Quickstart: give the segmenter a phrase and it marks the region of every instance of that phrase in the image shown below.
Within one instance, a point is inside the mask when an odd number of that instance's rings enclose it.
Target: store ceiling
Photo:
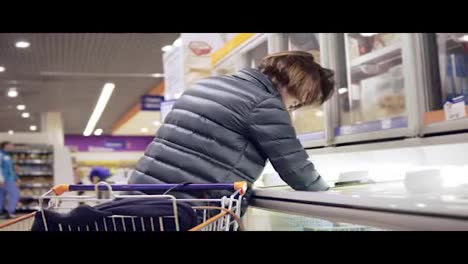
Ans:
[[[7,69],[0,73],[0,132],[11,130],[18,131],[28,131],[30,124],[40,125],[40,113],[50,111],[57,111],[63,114],[65,132],[69,134],[78,134],[82,133],[98,99],[101,90],[105,82],[112,82],[116,84],[116,88],[96,127],[104,129],[105,134],[110,133],[112,125],[129,109],[139,101],[139,97],[161,82],[162,78],[152,78],[149,73],[163,73],[161,47],[172,43],[180,35],[175,33],[153,34],[120,33],[116,34],[108,33],[30,33],[26,34],[8,33],[1,33],[0,38],[0,65]],[[28,119],[21,118],[21,113],[16,108],[16,104],[25,104],[32,117]],[[17,49],[14,44],[19,40],[26,40],[32,44],[28,49]],[[5,95],[10,87],[17,87],[19,94],[18,98],[10,98]]]
[[[120,127],[114,131],[113,135],[138,135],[151,136],[155,135],[157,130],[160,126],[161,123],[160,120],[161,119],[159,111],[140,111],[137,113]]]

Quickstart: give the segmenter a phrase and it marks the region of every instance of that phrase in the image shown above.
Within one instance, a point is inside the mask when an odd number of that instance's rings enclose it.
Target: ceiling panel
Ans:
[[[63,113],[64,123],[66,133],[78,134],[82,133],[98,99],[102,86],[107,82],[114,82],[116,87],[107,107],[102,116],[97,126],[109,133],[114,122],[130,108],[139,101],[139,97],[158,84],[162,79],[151,78],[149,74],[163,72],[161,47],[171,43],[180,35],[176,33],[155,33],[151,34],[129,33],[32,33],[28,34],[2,33],[0,37],[0,65],[6,67],[6,71],[0,74],[0,131],[23,128],[28,129],[32,119],[28,120],[20,118],[16,105],[21,102],[27,106],[27,110],[35,116],[47,111],[59,111]],[[6,93],[9,87],[16,87],[21,95],[17,98],[7,98]],[[14,45],[17,40],[26,40],[32,44],[28,49],[17,49]],[[8,117],[8,122],[3,121]]]

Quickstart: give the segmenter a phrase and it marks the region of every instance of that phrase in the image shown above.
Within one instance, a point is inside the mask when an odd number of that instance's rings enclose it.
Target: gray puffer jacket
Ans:
[[[313,164],[307,160],[308,156],[297,138],[288,113],[277,90],[267,76],[255,69],[245,69],[231,76],[223,76],[211,77],[200,81],[187,90],[175,103],[172,110],[167,116],[164,123],[159,129],[154,140],[147,148],[144,155],[139,161],[129,183],[212,183],[246,181],[251,184],[259,177],[268,159],[284,181],[296,190],[317,191],[329,189],[327,185],[315,169]]]

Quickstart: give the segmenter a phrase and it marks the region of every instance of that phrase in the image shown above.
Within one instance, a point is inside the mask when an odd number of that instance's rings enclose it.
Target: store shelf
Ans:
[[[34,208],[21,209],[17,209],[16,212],[17,213],[30,213],[35,212],[39,210],[39,207],[32,207]]]
[[[27,150],[13,150],[8,153],[18,153],[35,154],[49,154],[53,153],[53,150],[38,150],[31,149]]]
[[[30,173],[19,173],[16,175],[23,177],[29,177],[29,176],[33,177],[38,176],[53,176],[53,172],[46,172],[48,173],[40,172],[32,172]]]
[[[34,165],[38,164],[43,165],[41,164],[48,165],[52,165],[53,163],[53,162],[48,160],[34,159],[28,159],[30,160],[26,160],[16,161],[15,164],[22,165]]]
[[[20,184],[19,187],[22,188],[45,188],[43,189],[48,188],[52,188],[53,186],[49,184],[40,184],[34,183],[32,184]]]
[[[34,201],[39,199],[41,197],[39,196],[21,196],[20,199],[22,201],[26,200],[30,200]]]
[[[353,67],[358,67],[364,64],[375,64],[386,61],[390,59],[401,55],[401,48],[402,48],[400,43],[392,45],[377,50],[361,56],[350,61],[350,67],[355,68]]]

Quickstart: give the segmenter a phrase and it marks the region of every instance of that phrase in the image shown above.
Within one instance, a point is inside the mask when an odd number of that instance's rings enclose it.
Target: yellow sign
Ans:
[[[230,40],[226,42],[224,46],[219,49],[211,54],[211,62],[213,68],[216,64],[218,62],[233,50],[241,44],[243,43],[256,34],[257,33],[239,33]]]

